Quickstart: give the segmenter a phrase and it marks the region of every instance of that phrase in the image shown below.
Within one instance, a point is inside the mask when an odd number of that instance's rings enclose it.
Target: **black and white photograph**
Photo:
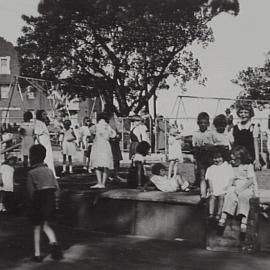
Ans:
[[[7,270],[90,270],[266,270],[270,269],[270,31],[270,0],[0,0],[0,269]]]

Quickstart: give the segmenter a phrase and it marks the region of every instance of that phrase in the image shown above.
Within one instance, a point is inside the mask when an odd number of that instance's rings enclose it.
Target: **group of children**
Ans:
[[[239,123],[235,125],[228,132],[228,123],[225,115],[219,115],[214,118],[213,123],[213,128],[210,130],[210,117],[205,111],[198,115],[197,122],[199,129],[193,134],[193,153],[195,158],[197,182],[193,184],[200,186],[201,202],[203,203],[209,200],[209,223],[217,225],[217,233],[222,236],[226,223],[227,216],[237,215],[241,218],[240,227],[240,238],[244,240],[247,227],[247,219],[250,207],[249,202],[250,197],[257,196],[257,187],[256,176],[254,170],[260,170],[258,139],[259,134],[258,127],[252,120],[254,114],[252,106],[244,104],[237,107],[237,114],[239,118]],[[152,185],[157,189],[164,192],[171,192],[179,190],[184,191],[189,191],[192,187],[178,172],[177,163],[182,161],[180,135],[175,126],[170,129],[169,148],[169,160],[170,162],[168,174],[166,172],[166,167],[160,163],[153,165],[151,179],[144,184],[143,190],[147,190]],[[139,146],[137,153],[134,158],[134,162],[142,162],[145,151],[141,151]]]

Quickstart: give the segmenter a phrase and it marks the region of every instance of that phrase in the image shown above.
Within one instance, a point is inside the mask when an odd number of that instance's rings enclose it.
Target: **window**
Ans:
[[[10,89],[8,85],[2,85],[1,87],[0,85],[0,89],[1,99],[8,99],[9,97],[9,91]]]
[[[0,74],[10,74],[10,57],[8,56],[4,57],[0,57]]]

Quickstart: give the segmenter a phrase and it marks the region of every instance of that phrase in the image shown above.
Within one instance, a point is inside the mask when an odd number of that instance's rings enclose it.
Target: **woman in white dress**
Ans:
[[[45,110],[37,110],[36,115],[34,134],[35,134],[37,143],[42,144],[46,149],[46,157],[44,161],[47,165],[53,172],[54,176],[56,177],[55,169],[54,166],[52,148],[51,144],[49,131],[46,125],[46,122],[48,118],[47,114]]]
[[[24,120],[25,121],[21,124],[20,129],[19,131],[22,138],[21,150],[21,154],[23,158],[23,163],[24,167],[27,167],[28,165],[29,155],[29,151],[30,147],[34,144],[34,124],[31,120],[33,119],[33,116],[31,111],[26,111],[23,116]]]
[[[91,127],[90,132],[95,135],[95,137],[92,148],[90,158],[90,168],[94,169],[97,177],[97,184],[90,188],[104,188],[108,177],[109,169],[114,169],[113,162],[113,157],[111,147],[109,141],[109,139],[116,136],[116,132],[110,127],[107,115],[101,112],[97,119],[97,124]]]

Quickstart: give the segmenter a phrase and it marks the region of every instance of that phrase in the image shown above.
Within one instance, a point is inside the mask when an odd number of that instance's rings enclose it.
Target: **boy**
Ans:
[[[193,151],[194,157],[196,161],[196,173],[195,171],[196,179],[195,184],[200,186],[201,197],[202,201],[206,201],[207,192],[207,188],[205,178],[206,169],[209,167],[210,163],[209,153],[211,146],[214,145],[212,133],[209,129],[210,122],[209,121],[209,115],[205,112],[200,112],[197,118],[197,123],[199,127],[199,130],[195,132],[192,139]]]
[[[61,249],[57,243],[56,238],[54,231],[50,226],[48,222],[54,214],[55,208],[55,193],[59,188],[58,184],[51,169],[50,170],[44,162],[46,155],[46,149],[43,145],[40,144],[31,146],[29,153],[31,168],[27,176],[27,189],[31,202],[32,213],[31,218],[34,228],[34,255],[33,260],[36,262],[41,262],[42,260],[40,249],[40,241],[41,227],[49,239],[50,246],[50,250],[52,258],[57,260],[62,259],[63,255]]]

